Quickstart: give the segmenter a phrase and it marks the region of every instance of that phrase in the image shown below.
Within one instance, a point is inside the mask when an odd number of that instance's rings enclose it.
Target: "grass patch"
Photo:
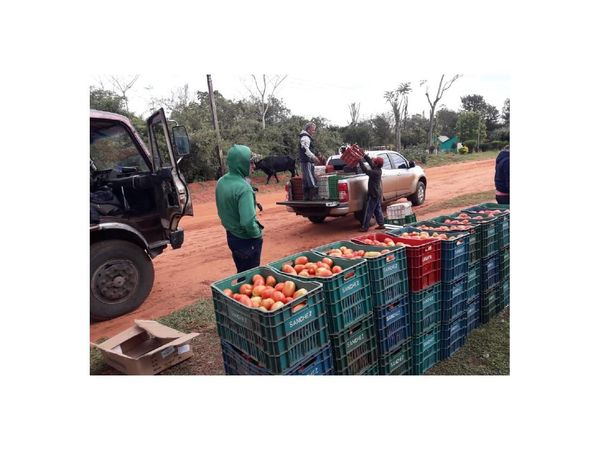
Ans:
[[[496,202],[495,193],[495,189],[483,192],[466,194],[439,202],[435,204],[422,206],[415,209],[417,216],[441,210],[459,208],[487,202]]]
[[[472,153],[463,155],[455,153],[447,153],[441,152],[436,155],[428,155],[426,163],[421,166],[428,168],[448,165],[481,160],[495,159],[499,152],[497,151],[485,151],[487,152]]]
[[[509,343],[510,313],[509,308],[505,308],[487,323],[472,331],[466,340],[465,345],[458,350],[449,358],[439,363],[428,371],[427,375],[510,375],[510,348]]]

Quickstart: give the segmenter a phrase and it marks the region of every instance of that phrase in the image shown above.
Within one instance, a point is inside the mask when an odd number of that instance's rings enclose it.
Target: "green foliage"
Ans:
[[[374,117],[371,121],[372,132],[373,136],[373,145],[378,146],[384,146],[392,144],[394,141],[394,137],[391,124],[387,116],[383,114],[379,114]]]
[[[442,108],[436,114],[436,118],[435,125],[434,134],[438,136],[442,135],[452,137],[456,134],[456,126],[458,119],[459,114],[455,111]]]
[[[480,143],[484,141],[486,137],[486,130],[485,123],[482,116],[478,112],[464,111],[459,114],[457,125],[457,132],[461,141],[473,140],[477,140],[478,134],[478,127],[479,129],[479,141]]]
[[[502,117],[501,115],[504,125],[507,129],[510,125],[510,100],[511,99],[507,98],[504,103],[502,111]]]
[[[465,140],[467,141],[463,141],[463,145],[469,148],[475,148],[476,146],[476,140]]]
[[[489,138],[493,141],[509,141],[510,139],[510,130],[508,126],[503,126],[494,130],[490,133]]]
[[[406,122],[402,132],[402,144],[403,148],[420,146],[421,147],[425,147],[427,143],[427,138],[429,126],[429,120],[418,114],[412,116],[406,120]]]
[[[374,144],[373,131],[370,122],[361,122],[357,124],[349,126],[344,128],[342,132],[342,138],[344,142],[350,144],[357,143],[360,147],[367,148]],[[383,143],[378,145],[384,145]]]
[[[402,150],[401,153],[403,156],[409,160],[412,160],[419,163],[426,164],[429,156],[429,152],[423,147],[407,147]]]
[[[116,113],[124,115],[126,114],[125,105],[125,98],[111,91],[100,89],[101,88],[90,87],[90,109]]]

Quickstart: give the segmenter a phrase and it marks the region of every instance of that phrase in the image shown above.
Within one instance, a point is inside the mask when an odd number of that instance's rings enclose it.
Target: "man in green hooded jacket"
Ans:
[[[226,231],[228,245],[231,251],[238,273],[259,266],[262,247],[262,232],[263,226],[257,221],[254,193],[251,186],[246,179],[250,174],[251,168],[251,151],[249,147],[235,144],[229,150],[227,156],[228,172],[218,180],[216,188],[216,201],[218,214]]]

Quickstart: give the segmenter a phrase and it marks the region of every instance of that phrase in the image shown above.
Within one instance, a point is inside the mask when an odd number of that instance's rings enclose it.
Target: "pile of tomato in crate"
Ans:
[[[422,374],[441,360],[450,356],[462,346],[470,332],[509,304],[509,208],[494,204],[481,204],[455,213],[380,233],[363,234],[344,241],[337,241],[295,254],[214,283],[212,287],[217,327],[221,343],[226,374],[270,375],[397,375]]]

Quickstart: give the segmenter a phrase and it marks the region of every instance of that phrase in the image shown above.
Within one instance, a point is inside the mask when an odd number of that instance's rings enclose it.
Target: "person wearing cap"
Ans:
[[[368,169],[361,159],[359,163],[364,173],[368,175],[368,192],[366,204],[364,209],[365,213],[360,231],[365,233],[369,229],[371,217],[374,215],[378,225],[375,229],[385,229],[384,220],[381,204],[382,200],[382,169],[384,162],[381,157],[376,157],[372,159],[366,154],[363,159],[372,167]]]
[[[304,126],[302,131],[299,135],[298,157],[300,162],[302,174],[304,200],[315,200],[318,195],[317,183],[314,169],[314,165],[320,162],[313,137],[316,131],[316,123],[310,122]]]
[[[218,214],[222,224],[226,231],[227,241],[230,250],[238,273],[259,266],[263,243],[262,234],[263,227],[258,221],[256,217],[255,198],[253,190],[247,179],[253,169],[253,163],[251,159],[251,151],[249,147],[235,144],[228,151],[227,158],[228,172],[217,181],[215,196]]]
[[[495,169],[495,177],[496,199],[498,204],[509,204],[509,160],[510,156],[509,150],[509,146],[505,146],[497,155]]]

